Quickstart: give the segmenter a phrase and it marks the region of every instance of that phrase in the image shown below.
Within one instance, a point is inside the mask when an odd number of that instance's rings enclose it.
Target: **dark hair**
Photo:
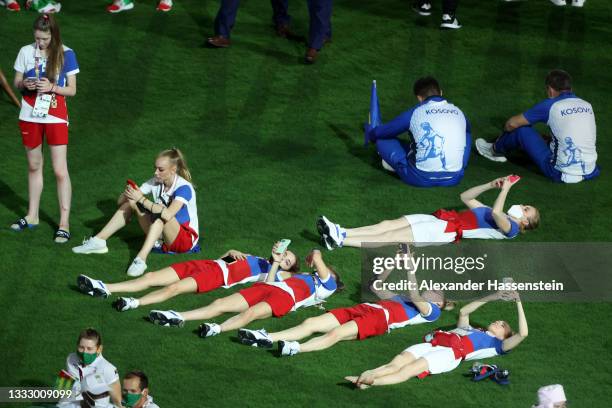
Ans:
[[[440,87],[438,82],[435,78],[431,76],[426,76],[428,77],[423,77],[416,80],[413,86],[413,91],[415,96],[419,96],[425,98],[432,96],[437,96],[441,95]]]
[[[141,391],[147,388],[148,388],[149,382],[148,378],[144,372],[138,370],[134,370],[129,372],[125,375],[124,380],[128,380],[134,378],[138,378],[139,380],[139,387]]]
[[[343,291],[345,287],[345,285],[342,281],[340,276],[336,270],[332,267],[328,266],[328,268],[330,271],[336,283],[337,288],[335,293]]]
[[[96,341],[96,346],[98,346],[102,345],[102,341],[101,336],[98,331],[92,328],[88,328],[80,332],[77,342],[77,346],[79,344],[82,339],[92,340]]]
[[[295,258],[295,262],[293,266],[287,270],[285,271],[295,273],[299,272],[300,268],[300,260],[298,256],[293,251],[292,253],[294,254]],[[271,255],[268,259],[268,262],[271,264],[275,261]]]
[[[549,72],[546,77],[545,81],[545,85],[553,89],[558,92],[569,91],[572,89],[572,79],[569,73],[563,70],[556,69]]]
[[[46,74],[49,81],[55,84],[56,78],[60,72],[64,64],[64,56],[63,45],[61,40],[59,27],[52,14],[41,14],[35,21],[32,29],[50,33],[51,37],[51,41],[48,48],[47,55]]]

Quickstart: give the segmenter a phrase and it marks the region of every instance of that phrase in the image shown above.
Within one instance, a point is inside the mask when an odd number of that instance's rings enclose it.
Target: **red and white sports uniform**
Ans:
[[[100,354],[90,365],[83,366],[77,354],[72,352],[67,359],[66,370],[75,380],[72,389],[72,394],[70,398],[60,400],[57,406],[63,408],[78,408],[84,406],[90,406],[100,408],[110,408],[114,407],[108,395],[104,397],[94,398],[109,392],[112,384],[120,380],[116,367],[110,363]],[[95,401],[95,405],[86,405],[84,401]],[[83,395],[88,393],[89,397]]]
[[[499,229],[492,215],[492,209],[488,207],[480,207],[457,212],[457,211],[438,210],[432,215],[425,214],[405,215],[406,219],[410,224],[413,235],[415,246],[431,244],[443,244],[458,241],[462,238],[471,239],[508,239],[516,237],[520,231],[519,225],[512,219],[508,217],[511,227],[509,232],[505,233]]]
[[[47,143],[51,145],[62,145],[68,143],[68,116],[65,96],[55,94],[57,106],[49,108],[49,113],[44,117],[33,117],[32,112],[37,96],[36,92],[25,91],[22,97],[22,105],[19,117],[19,121],[24,146],[32,148],[36,147],[42,143],[43,133],[47,138]],[[36,49],[35,44],[30,44],[21,48],[14,64],[15,71],[22,73],[25,79],[35,77],[38,70],[38,78],[46,77],[47,58],[40,55],[40,51]],[[64,63],[55,81],[58,86],[63,87],[67,86],[67,76],[79,74],[79,68],[74,51],[63,45],[64,57]]]
[[[439,307],[433,303],[429,303],[430,307],[429,313],[425,315],[421,314],[413,303],[406,298],[398,295],[390,299],[379,301],[375,303],[363,303],[352,307],[335,309],[328,311],[337,319],[340,325],[354,320],[358,328],[358,339],[362,340],[369,337],[376,336],[384,334],[393,329],[411,325],[432,322],[438,319],[441,315],[441,311]]]
[[[429,342],[414,345],[404,350],[411,353],[416,358],[424,358],[428,363],[429,369],[429,373],[436,374],[451,371],[457,367],[463,360],[468,361],[481,359],[506,354],[502,347],[504,342],[497,338],[490,332],[469,327],[455,329],[450,332],[459,336],[458,342],[455,348],[449,346],[433,345]]]
[[[320,303],[335,292],[337,288],[336,281],[331,275],[324,281],[316,274],[297,274],[281,282],[272,282],[256,283],[251,288],[244,289],[239,292],[245,299],[250,307],[261,302],[269,303],[274,317],[280,317],[301,307],[306,307]]]
[[[198,229],[199,231],[195,191],[192,184],[177,174],[174,179],[172,186],[166,191],[163,183],[160,182],[153,178],[142,184],[139,188],[146,195],[151,194],[154,202],[168,207],[175,199],[183,203],[181,209],[176,213],[175,217],[181,228],[175,240],[170,244],[164,243],[162,249],[166,252],[173,252],[182,253],[190,251],[197,245],[199,237]]]
[[[173,264],[172,266],[180,280],[190,277],[196,281],[198,289],[198,293],[207,292],[222,287],[226,289],[239,284],[243,284],[265,280],[271,268],[270,262],[263,258],[249,255],[243,260],[236,260],[232,262],[227,262],[223,259],[211,260],[196,260]],[[277,273],[276,280],[280,280],[280,274]]]

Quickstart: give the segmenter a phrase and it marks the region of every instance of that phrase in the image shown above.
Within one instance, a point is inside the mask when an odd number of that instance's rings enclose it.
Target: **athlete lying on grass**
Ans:
[[[442,292],[427,290],[419,294],[416,278],[412,270],[407,271],[408,281],[414,283],[408,297],[388,290],[375,289],[379,286],[373,283],[370,288],[381,300],[375,303],[363,303],[350,307],[334,309],[320,316],[308,318],[301,324],[289,329],[273,333],[267,333],[265,329],[256,330],[240,329],[238,336],[243,344],[267,348],[272,347],[274,341],[278,341],[280,355],[292,355],[302,352],[309,352],[323,350],[328,348],[343,340],[363,340],[369,337],[383,335],[393,329],[417,324],[434,322],[439,318],[442,309],[448,310],[452,309],[452,303],[447,303]],[[394,269],[388,269],[377,277],[377,281],[384,282]],[[325,333],[324,335],[312,338],[306,342],[301,344],[297,341],[313,335],[315,333]],[[400,250],[397,256],[410,256]]]
[[[187,312],[163,311],[155,310],[151,311],[149,317],[152,322],[164,326],[182,326],[186,320],[195,320],[210,319],[225,313],[239,313],[221,324],[213,323],[204,323],[200,325],[199,334],[202,337],[214,336],[226,331],[240,328],[255,320],[267,318],[272,316],[281,317],[290,312],[299,308],[317,304],[333,294],[342,285],[336,272],[326,265],[319,250],[313,250],[306,260],[307,265],[315,270],[314,274],[306,273],[296,273],[280,282],[274,282],[275,273],[281,260],[281,256],[273,252],[273,264],[265,282],[255,283],[252,287],[241,290],[237,293],[217,300],[205,307]]]
[[[431,335],[426,336],[427,342],[411,346],[395,357],[388,363],[375,369],[365,371],[360,376],[348,376],[344,378],[355,384],[357,388],[363,389],[373,386],[396,384],[406,381],[416,376],[449,372],[456,368],[463,360],[467,361],[502,355],[508,352],[520,344],[528,336],[528,326],[518,292],[498,292],[468,304],[461,309],[456,329],[449,332],[436,331]],[[517,305],[519,332],[514,334],[506,321],[496,321],[490,324],[486,330],[476,329],[470,326],[469,318],[470,314],[491,300],[502,299],[514,299]]]
[[[106,284],[100,280],[96,280],[81,274],[77,279],[77,284],[80,291],[92,296],[109,297],[111,293],[128,292],[138,292],[153,287],[163,286],[163,288],[151,292],[140,298],[126,297],[119,297],[112,305],[119,311],[125,311],[143,306],[162,302],[181,294],[188,293],[202,293],[211,291],[218,288],[228,288],[236,285],[265,280],[272,267],[273,262],[272,257],[266,259],[243,253],[236,250],[230,250],[215,260],[199,260],[177,263],[157,271],[148,273],[136,279],[116,283]],[[292,252],[287,250],[281,255],[279,268],[288,272],[296,272],[298,268],[298,261],[296,255]],[[274,253],[276,246],[280,243],[276,243],[272,250]]]
[[[504,213],[504,209],[507,196],[513,185],[519,180],[518,176],[509,176],[496,179],[488,183],[470,188],[460,195],[461,200],[468,208],[460,212],[441,209],[431,214],[417,214],[407,215],[395,220],[386,220],[374,225],[355,228],[344,228],[323,216],[317,220],[317,227],[323,245],[330,250],[341,246],[361,247],[363,243],[398,242],[414,243],[416,246],[439,245],[458,241],[462,238],[471,239],[511,239],[528,230],[536,229],[539,225],[540,219],[539,211],[534,206],[518,204],[513,205]],[[488,206],[476,199],[483,193],[492,189],[501,189],[492,207]]]

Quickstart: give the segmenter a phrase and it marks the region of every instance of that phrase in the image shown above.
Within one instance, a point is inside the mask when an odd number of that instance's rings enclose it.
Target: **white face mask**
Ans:
[[[507,214],[510,216],[520,220],[524,217],[524,214],[521,205],[513,205],[508,209]]]

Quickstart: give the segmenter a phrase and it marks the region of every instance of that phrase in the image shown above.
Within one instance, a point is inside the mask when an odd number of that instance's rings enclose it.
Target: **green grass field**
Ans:
[[[363,342],[346,342],[326,351],[283,359],[236,343],[232,332],[205,341],[195,335],[196,321],[181,329],[160,328],[145,321],[149,308],[118,314],[107,301],[86,297],[75,291],[75,279],[81,272],[108,281],[121,281],[142,240],[135,223],[109,241],[109,255],[76,256],[69,249],[101,227],[110,215],[127,177],[141,182],[151,176],[156,152],[174,145],[184,150],[197,186],[203,252],[197,257],[214,258],[230,248],[264,255],[277,238],[292,238],[292,249],[302,255],[317,244],[314,220],[321,213],[352,227],[458,204],[462,190],[505,174],[518,173],[524,178],[511,193],[511,201],[536,205],[543,214],[541,229],[521,237],[521,242],[581,242],[610,240],[612,192],[610,174],[612,151],[610,110],[612,6],[603,0],[588,0],[584,9],[556,8],[545,1],[516,2],[463,0],[458,14],[464,28],[453,33],[438,30],[439,14],[421,19],[409,9],[409,0],[336,1],[333,18],[334,40],[314,67],[301,64],[305,45],[275,37],[267,1],[243,1],[229,50],[211,50],[201,46],[212,27],[218,1],[177,0],[171,14],[156,13],[153,0],[139,1],[133,11],[111,16],[103,12],[107,1],[65,1],[59,19],[64,43],[76,51],[80,67],[77,96],[69,100],[70,124],[69,166],[73,187],[71,230],[74,239],[64,247],[51,242],[58,215],[54,176],[47,159],[40,228],[16,235],[6,227],[27,210],[27,165],[17,126],[18,110],[0,93],[0,146],[3,162],[0,171],[0,312],[0,386],[51,385],[82,328],[92,326],[102,331],[105,356],[123,372],[140,367],[151,377],[151,393],[161,407],[263,406],[350,406],[473,407],[531,407],[539,385],[562,383],[575,407],[601,407],[612,391],[610,303],[525,303],[531,334],[518,350],[495,362],[513,371],[509,388],[489,382],[474,384],[462,376],[469,362],[452,373],[361,392],[345,386],[342,378],[381,364],[409,345],[418,341],[431,327],[416,326]],[[363,149],[361,125],[367,116],[371,79],[377,79],[383,119],[388,120],[413,104],[412,81],[427,73],[438,77],[448,98],[462,108],[472,123],[474,137],[494,137],[505,119],[544,98],[543,77],[548,70],[559,67],[573,74],[576,93],[592,103],[597,116],[599,161],[603,175],[596,181],[572,185],[552,184],[524,161],[500,165],[473,155],[461,186],[423,190],[406,186],[382,170],[372,147]],[[20,47],[32,41],[33,13],[0,11],[0,66],[12,81],[14,59]],[[359,302],[360,251],[345,248],[326,255],[343,275],[348,290],[329,299],[328,309]],[[208,303],[235,290],[199,295],[185,295],[161,304],[160,309],[188,310]],[[312,308],[250,325],[274,330],[289,327],[321,312]],[[482,322],[506,317],[516,327],[515,306],[504,304],[485,307],[477,315]],[[305,36],[308,24],[305,2],[292,1],[293,29]],[[191,256],[151,255],[148,264],[152,271]],[[453,324],[456,314],[444,314],[439,324]],[[593,275],[606,275],[608,270],[592,270]]]

